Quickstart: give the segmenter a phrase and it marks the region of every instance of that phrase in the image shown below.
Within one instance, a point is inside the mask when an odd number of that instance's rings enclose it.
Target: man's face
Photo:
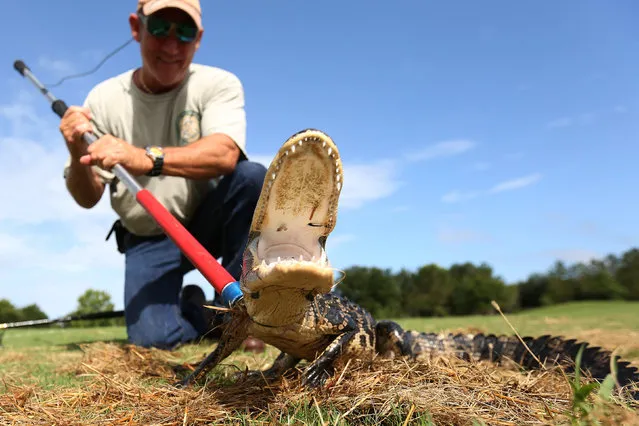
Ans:
[[[200,43],[202,32],[198,33],[194,41],[188,42],[180,41],[176,34],[177,29],[173,27],[168,36],[162,37],[151,34],[135,14],[131,19],[131,26],[134,37],[140,42],[142,58],[145,71],[149,74],[163,86],[171,86],[179,83],[186,75],[189,66]],[[160,18],[170,23],[188,24],[196,28],[188,14],[178,9],[168,8],[156,12],[151,16]]]

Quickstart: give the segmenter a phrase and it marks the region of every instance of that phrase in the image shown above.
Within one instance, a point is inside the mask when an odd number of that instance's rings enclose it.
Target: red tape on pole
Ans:
[[[213,286],[219,295],[226,285],[236,281],[220,264],[185,228],[146,188],[138,191],[136,197],[138,201],[158,223],[192,263]]]

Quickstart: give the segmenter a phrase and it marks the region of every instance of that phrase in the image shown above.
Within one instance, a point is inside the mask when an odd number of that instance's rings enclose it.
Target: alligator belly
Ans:
[[[266,343],[275,347],[280,350],[297,358],[308,360],[314,360],[334,339],[335,335],[325,335],[317,333],[314,329],[304,330],[300,330],[283,327],[266,327],[255,324],[250,330],[250,334],[255,337],[261,339]]]

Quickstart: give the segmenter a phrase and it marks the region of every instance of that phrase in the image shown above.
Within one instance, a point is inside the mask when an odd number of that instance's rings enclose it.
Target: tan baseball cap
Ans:
[[[184,11],[194,20],[199,30],[203,30],[201,16],[201,8],[199,0],[138,0],[138,6],[137,10],[141,10],[147,16],[160,10],[166,8],[176,8]]]

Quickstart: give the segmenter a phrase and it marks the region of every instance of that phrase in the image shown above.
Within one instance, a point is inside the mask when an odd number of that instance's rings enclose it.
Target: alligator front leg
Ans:
[[[362,330],[352,330],[337,336],[331,343],[307,368],[304,373],[302,384],[308,388],[313,388],[323,386],[327,379],[331,377],[335,374],[335,367],[337,362],[345,363],[349,359],[353,359],[364,355],[365,358],[370,358],[374,352],[373,342],[369,332]]]
[[[215,350],[208,355],[197,367],[191,374],[179,382],[174,385],[178,387],[186,387],[195,380],[201,374],[213,368],[239,348],[248,336],[248,326],[250,322],[249,318],[244,316],[238,317],[232,317],[223,334]]]

